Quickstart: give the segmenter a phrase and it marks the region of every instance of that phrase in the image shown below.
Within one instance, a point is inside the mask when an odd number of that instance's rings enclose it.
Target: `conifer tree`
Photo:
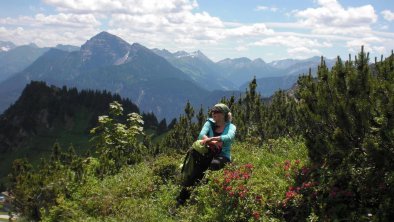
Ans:
[[[394,126],[392,113],[394,96],[393,77],[394,73],[393,58],[391,57],[382,62],[375,64],[375,75],[370,68],[368,55],[362,50],[354,60],[343,63],[340,58],[330,72],[323,60],[319,66],[317,80],[313,79],[310,75],[300,78],[298,95],[299,101],[300,124],[304,129],[304,135],[312,163],[321,167],[317,178],[321,183],[321,197],[323,202],[319,211],[320,216],[335,215],[342,215],[339,219],[362,220],[362,216],[370,212],[373,216],[372,220],[384,221],[394,216],[389,209],[394,208],[392,171],[394,159],[393,144],[394,139],[393,134]],[[334,203],[332,199],[326,197],[332,194],[334,187],[336,193],[347,194],[347,197],[352,204],[347,204],[338,200]]]
[[[197,122],[196,129],[199,130],[197,129],[202,129],[203,125],[204,125],[207,118],[208,117],[204,114],[204,110],[201,104],[200,109],[197,115],[196,114]]]
[[[197,124],[199,123],[193,123],[194,114],[194,110],[189,101],[188,101],[185,107],[184,112],[185,110],[185,115],[181,115],[178,119],[178,121],[171,121],[175,123],[169,134],[166,137],[160,145],[161,149],[163,150],[182,151],[186,151],[197,138],[198,133]]]

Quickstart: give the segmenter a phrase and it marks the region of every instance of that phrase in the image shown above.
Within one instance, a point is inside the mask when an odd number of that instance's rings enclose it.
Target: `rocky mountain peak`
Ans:
[[[131,45],[122,39],[118,37],[107,32],[101,32],[87,41],[86,43],[81,46],[81,58],[83,63],[86,67],[90,67],[112,65],[118,65],[126,62],[131,49]]]

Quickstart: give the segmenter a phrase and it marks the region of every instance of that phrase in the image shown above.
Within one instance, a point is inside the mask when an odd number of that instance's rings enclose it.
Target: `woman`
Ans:
[[[204,172],[209,168],[211,170],[221,170],[225,165],[231,161],[231,147],[235,134],[236,129],[235,125],[231,123],[231,118],[232,118],[230,110],[227,105],[220,103],[212,107],[210,111],[211,118],[208,119],[204,125],[198,137],[198,141],[203,145],[210,146],[209,152],[202,154],[192,148],[189,154],[193,160],[194,165],[191,174],[186,177],[182,183],[183,187],[180,194],[177,199],[178,205],[182,205],[190,196],[190,188],[204,176]]]

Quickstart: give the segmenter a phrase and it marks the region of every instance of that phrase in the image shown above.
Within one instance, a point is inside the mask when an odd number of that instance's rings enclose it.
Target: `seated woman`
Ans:
[[[219,170],[223,168],[225,164],[231,162],[231,145],[235,136],[236,126],[230,122],[232,117],[230,110],[227,105],[220,103],[212,107],[210,111],[211,118],[208,119],[201,130],[197,140],[203,145],[206,145],[210,147],[209,152],[202,154],[197,151],[192,149],[188,155],[192,155],[194,165],[191,174],[184,178],[182,182],[183,187],[177,199],[178,205],[182,205],[190,196],[190,188],[203,178],[204,173],[207,169],[214,170]]]

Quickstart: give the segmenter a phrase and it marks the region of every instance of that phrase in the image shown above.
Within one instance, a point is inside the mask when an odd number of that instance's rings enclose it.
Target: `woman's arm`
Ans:
[[[199,140],[203,140],[207,138],[209,137],[207,135],[211,126],[211,123],[208,121],[206,121],[199,134],[198,138]]]
[[[221,134],[223,135],[219,136],[220,138],[221,139],[217,141],[229,142],[232,141],[235,136],[236,129],[235,125],[231,124],[229,126],[229,129],[227,133],[225,134]]]

